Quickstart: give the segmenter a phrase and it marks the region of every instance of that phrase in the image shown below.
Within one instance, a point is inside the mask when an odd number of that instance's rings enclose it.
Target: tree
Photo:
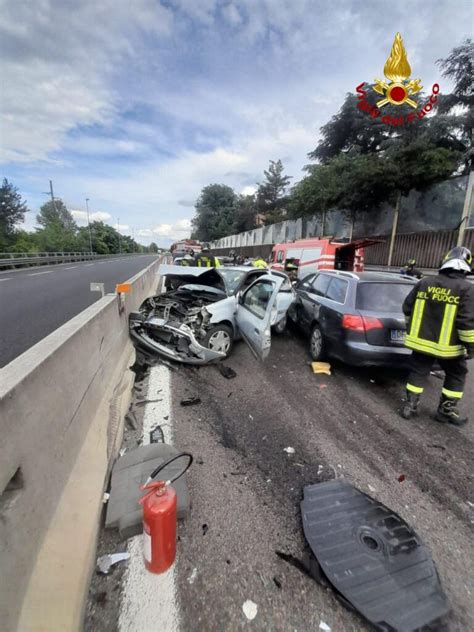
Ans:
[[[472,40],[468,39],[461,45],[453,49],[446,59],[438,59],[437,63],[443,72],[443,76],[451,79],[454,83],[454,88],[451,94],[439,96],[438,114],[433,120],[433,125],[438,127],[438,134],[447,138],[456,149],[463,152],[464,170],[466,173],[472,168],[473,154],[472,148],[474,119],[474,96],[473,87],[474,77],[473,68],[474,46]]]
[[[28,212],[27,204],[18,192],[18,189],[4,177],[0,192],[0,249],[5,249],[14,240],[15,227],[18,223],[23,222],[25,213]]]
[[[286,213],[286,207],[288,200],[286,192],[292,176],[283,175],[284,168],[281,159],[276,161],[270,160],[269,168],[264,173],[266,180],[258,185],[256,196],[258,210],[261,214],[265,215],[266,221],[271,222],[279,221]]]
[[[211,241],[232,234],[232,229],[234,222],[237,201],[237,197],[233,189],[227,185],[219,184],[210,184],[203,188],[195,206],[196,214],[192,221],[193,229],[192,238],[202,241]]]
[[[258,212],[256,199],[255,195],[240,195],[237,204],[232,232],[234,233],[238,233],[250,230],[256,227],[256,216]]]
[[[54,203],[50,201],[41,206],[37,219],[38,224],[43,227],[38,230],[38,239],[42,250],[47,251],[69,251],[74,250],[78,247],[77,240],[77,226],[70,212],[62,201],[56,199]]]
[[[148,248],[149,252],[156,253],[158,252],[158,247],[156,243],[155,242],[151,242]]]

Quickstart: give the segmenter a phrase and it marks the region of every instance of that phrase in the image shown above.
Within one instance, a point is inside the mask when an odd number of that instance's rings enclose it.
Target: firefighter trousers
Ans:
[[[411,358],[410,369],[407,386],[406,387],[408,391],[418,394],[423,393],[430,372],[437,361],[446,374],[442,391],[442,394],[447,397],[460,399],[463,395],[465,381],[468,370],[467,365],[467,361],[464,356],[447,359],[432,356],[413,351]]]

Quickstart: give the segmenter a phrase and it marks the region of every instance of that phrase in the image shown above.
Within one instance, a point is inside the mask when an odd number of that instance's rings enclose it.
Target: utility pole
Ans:
[[[120,227],[119,229],[120,224],[120,220],[121,219],[117,218],[117,229],[119,241],[119,254],[121,254],[121,240]]]
[[[92,243],[92,239],[90,223],[89,212],[89,207],[88,202],[89,204],[89,198],[86,198],[86,199],[87,218],[89,237],[90,252],[92,255],[93,250]]]

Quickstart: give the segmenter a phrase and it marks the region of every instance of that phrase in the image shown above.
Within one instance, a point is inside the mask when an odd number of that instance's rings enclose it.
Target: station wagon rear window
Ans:
[[[401,313],[404,300],[413,287],[413,285],[406,283],[381,283],[367,282],[358,284],[356,302],[356,308],[363,311],[394,312]]]

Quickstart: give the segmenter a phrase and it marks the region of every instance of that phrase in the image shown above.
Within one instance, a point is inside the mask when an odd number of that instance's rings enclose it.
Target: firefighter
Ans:
[[[181,261],[181,266],[195,266],[195,260],[193,256],[191,251],[186,254]]]
[[[471,253],[466,247],[455,247],[445,257],[440,268],[438,276],[422,279],[408,295],[403,305],[403,310],[408,322],[408,332],[405,345],[414,351],[411,358],[411,370],[406,387],[407,391],[407,398],[401,411],[402,418],[409,419],[416,414],[420,398],[433,365],[438,361],[445,373],[445,378],[440,401],[435,417],[437,421],[462,426],[468,421],[467,417],[462,417],[458,410],[458,404],[462,396],[467,372],[467,361],[474,353],[474,286],[466,280],[465,276],[471,273],[472,257]]]
[[[199,267],[213,267],[217,268],[222,267],[217,257],[213,256],[210,252],[209,244],[203,244],[202,251],[196,257],[196,265]]]
[[[267,269],[268,266],[265,260],[260,256],[259,256],[253,261],[252,266],[255,267],[260,268]]]
[[[421,279],[423,276],[422,272],[416,268],[416,259],[409,259],[406,264],[400,271],[401,274],[419,279]]]

